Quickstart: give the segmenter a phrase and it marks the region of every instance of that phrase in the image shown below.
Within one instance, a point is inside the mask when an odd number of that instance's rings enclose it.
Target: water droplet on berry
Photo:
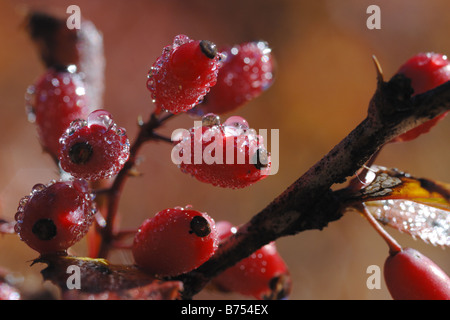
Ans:
[[[217,115],[212,113],[208,113],[202,117],[202,126],[209,127],[213,126],[220,125],[220,117]]]
[[[178,35],[174,37],[173,46],[175,47],[180,46],[191,41],[189,37],[185,35]],[[169,49],[170,51],[170,47],[169,45]]]
[[[108,111],[99,109],[100,110],[96,110],[91,113],[90,114],[87,119],[88,126],[90,126],[94,124],[98,125],[103,126],[109,130],[114,123],[111,115]]]
[[[47,187],[43,184],[37,183],[39,184],[35,184],[32,188],[32,189],[31,193],[33,194],[37,192],[39,192],[45,189]]]
[[[230,51],[232,55],[236,55],[240,52],[239,51],[238,47],[232,47]]]
[[[82,119],[77,119],[73,121],[72,121],[69,128],[67,129],[68,135],[72,135],[74,132],[87,125],[87,121]]]
[[[243,117],[237,116],[231,116],[222,124],[225,126],[229,126],[244,130],[246,130],[250,128],[248,122]]]
[[[268,42],[264,41],[258,41],[256,44],[259,50],[265,55],[267,55],[271,53],[271,49],[268,44]]]
[[[20,234],[21,228],[19,223],[17,223],[14,225],[14,229],[15,233]],[[21,238],[20,238],[21,240],[23,239]]]
[[[36,116],[34,108],[35,100],[36,99],[35,94],[35,86],[32,85],[27,88],[25,95],[25,109],[28,121],[33,124],[36,120]]]
[[[23,210],[21,211],[17,211],[14,217],[17,222],[22,221],[24,217],[24,213]]]
[[[218,54],[218,59],[221,64],[222,64],[227,60],[228,56],[229,55],[225,52],[221,52],[219,53]]]
[[[30,198],[30,196],[26,196],[22,198],[19,202],[19,206],[18,210],[21,211],[23,211],[23,207],[27,204]]]
[[[30,123],[35,123],[36,121],[36,115],[34,109],[31,105],[27,105],[26,107],[26,111],[27,119]]]
[[[93,199],[93,194],[88,193],[89,191],[89,185],[87,181],[82,179],[76,179],[74,180],[73,180],[72,184],[74,188],[81,192],[86,193],[91,196],[92,201]]]
[[[73,65],[69,65],[67,68],[67,71],[70,73],[76,73],[77,69],[77,66],[72,64]]]
[[[125,136],[126,135],[126,131],[125,129],[121,127],[117,127],[115,131],[117,135],[121,136]]]
[[[54,87],[58,87],[59,85],[59,80],[57,78],[53,78],[51,81],[52,86]]]

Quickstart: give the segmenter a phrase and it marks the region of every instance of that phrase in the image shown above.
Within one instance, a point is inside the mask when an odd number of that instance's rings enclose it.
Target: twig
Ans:
[[[155,132],[152,134],[152,138],[155,140],[158,140],[169,143],[170,144],[174,143],[173,142],[171,139],[171,138],[161,135]]]

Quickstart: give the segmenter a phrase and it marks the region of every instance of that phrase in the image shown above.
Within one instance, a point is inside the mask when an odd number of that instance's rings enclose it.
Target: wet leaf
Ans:
[[[422,178],[417,178],[396,169],[388,169],[381,167],[373,167],[377,172],[371,171],[374,176],[371,182],[354,195],[355,199],[361,202],[376,200],[381,200],[396,199],[409,200],[440,208],[445,210],[450,208],[450,185],[445,183]]]
[[[87,299],[116,300],[140,299],[151,300],[172,300],[180,298],[180,292],[183,288],[182,282],[176,281],[164,281],[153,277],[143,272],[134,266],[115,265],[104,259],[96,259],[80,257],[55,255],[47,255],[36,259],[33,263],[44,263],[49,265],[41,272],[45,280],[49,280],[61,289],[63,299],[74,299],[78,300]],[[76,283],[73,277],[76,273],[80,276],[79,281],[79,289],[75,288],[68,288]]]
[[[367,184],[358,191],[353,191],[346,195],[352,204],[362,204],[378,220],[384,224],[433,245],[445,247],[450,246],[450,185],[442,182],[421,178],[417,178],[396,169],[388,169],[383,167],[373,166],[368,173],[371,177],[366,177]]]
[[[425,242],[437,246],[450,247],[450,211],[442,209],[416,202],[407,200],[391,199],[387,200],[370,201],[363,203],[367,210],[378,220],[384,224],[389,226],[402,232],[408,234],[414,238],[419,238]]]

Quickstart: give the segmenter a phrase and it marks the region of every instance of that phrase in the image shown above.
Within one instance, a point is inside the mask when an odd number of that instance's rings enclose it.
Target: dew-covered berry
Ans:
[[[255,41],[253,42],[248,42],[233,46],[224,48],[220,50],[223,56],[222,65],[219,71],[216,83],[202,101],[203,102],[194,108],[189,112],[199,115],[203,115],[209,113],[222,114],[230,112],[234,110],[260,95],[272,85],[274,78],[274,59],[271,54],[271,50],[267,43],[263,41]]]
[[[149,273],[160,277],[169,276],[174,276],[188,272],[198,267],[209,259],[218,248],[218,237],[214,221],[208,214],[194,210],[189,206],[185,208],[179,207],[166,209],[159,212],[153,217],[143,222],[135,236],[132,251],[137,266]]]
[[[229,117],[224,123],[220,124],[220,118],[214,114],[208,114],[202,117],[202,125],[187,130],[174,138],[175,146],[172,151],[172,161],[180,166],[181,171],[191,175],[200,181],[224,188],[231,188],[236,189],[250,186],[270,174],[271,162],[269,153],[265,148],[262,136],[258,135],[255,130],[250,128],[248,122],[240,116]]]
[[[173,44],[164,48],[161,56],[156,60],[148,74],[147,87],[151,93],[152,98],[158,110],[162,110],[174,113],[184,112],[192,108],[200,102],[203,97],[217,81],[217,73],[220,66],[220,56],[214,43],[204,40],[193,40],[184,35],[177,35],[174,40]]]
[[[63,252],[80,240],[87,232],[93,220],[94,215],[96,211],[92,195],[89,190],[87,182],[83,180],[75,180],[71,181],[53,181],[46,185],[42,184],[38,184],[33,187],[30,195],[23,197],[20,201],[15,218],[16,222],[15,226],[15,230],[22,240],[28,244],[31,248],[43,254],[50,253]]]
[[[129,141],[127,137],[125,129],[117,126],[114,122],[110,113],[104,110],[96,110],[89,115],[86,120],[77,120],[72,123],[61,137],[60,142],[61,147],[59,157],[61,168],[75,177],[90,180],[96,180],[109,178],[118,173],[128,159],[130,150]]]
[[[89,108],[86,96],[86,91],[81,76],[75,72],[75,65],[63,70],[59,70],[52,68],[48,69],[42,77],[33,85],[27,89],[26,100],[26,108],[29,121],[36,123],[39,139],[43,148],[57,159],[59,152],[59,139],[71,122],[77,119],[86,117],[89,113]]]

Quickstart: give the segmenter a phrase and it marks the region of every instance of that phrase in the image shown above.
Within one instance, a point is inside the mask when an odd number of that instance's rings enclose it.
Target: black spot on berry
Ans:
[[[271,300],[277,300],[286,299],[291,291],[291,285],[292,287],[291,279],[288,275],[282,274],[281,275],[273,277],[269,282],[270,294],[264,297],[264,299]]]
[[[44,218],[39,220],[33,225],[32,230],[33,234],[34,234],[41,240],[49,240],[53,239],[56,235],[57,234],[57,230],[56,226],[53,221],[53,220],[46,218]]]
[[[265,149],[258,149],[256,152],[255,157],[256,155],[256,160],[254,164],[257,169],[260,170],[267,167],[269,162],[268,153]]]
[[[75,144],[70,148],[69,152],[69,156],[71,161],[76,164],[83,164],[87,163],[90,159],[93,153],[93,149],[91,145],[87,142],[80,142]]]
[[[200,44],[200,48],[203,54],[210,59],[214,59],[217,55],[217,48],[215,44],[211,42],[206,40],[201,40],[199,46]]]
[[[193,233],[199,237],[203,237],[208,236],[211,232],[211,228],[207,220],[202,216],[195,216],[191,221],[190,225],[191,231],[190,229],[189,233]]]

